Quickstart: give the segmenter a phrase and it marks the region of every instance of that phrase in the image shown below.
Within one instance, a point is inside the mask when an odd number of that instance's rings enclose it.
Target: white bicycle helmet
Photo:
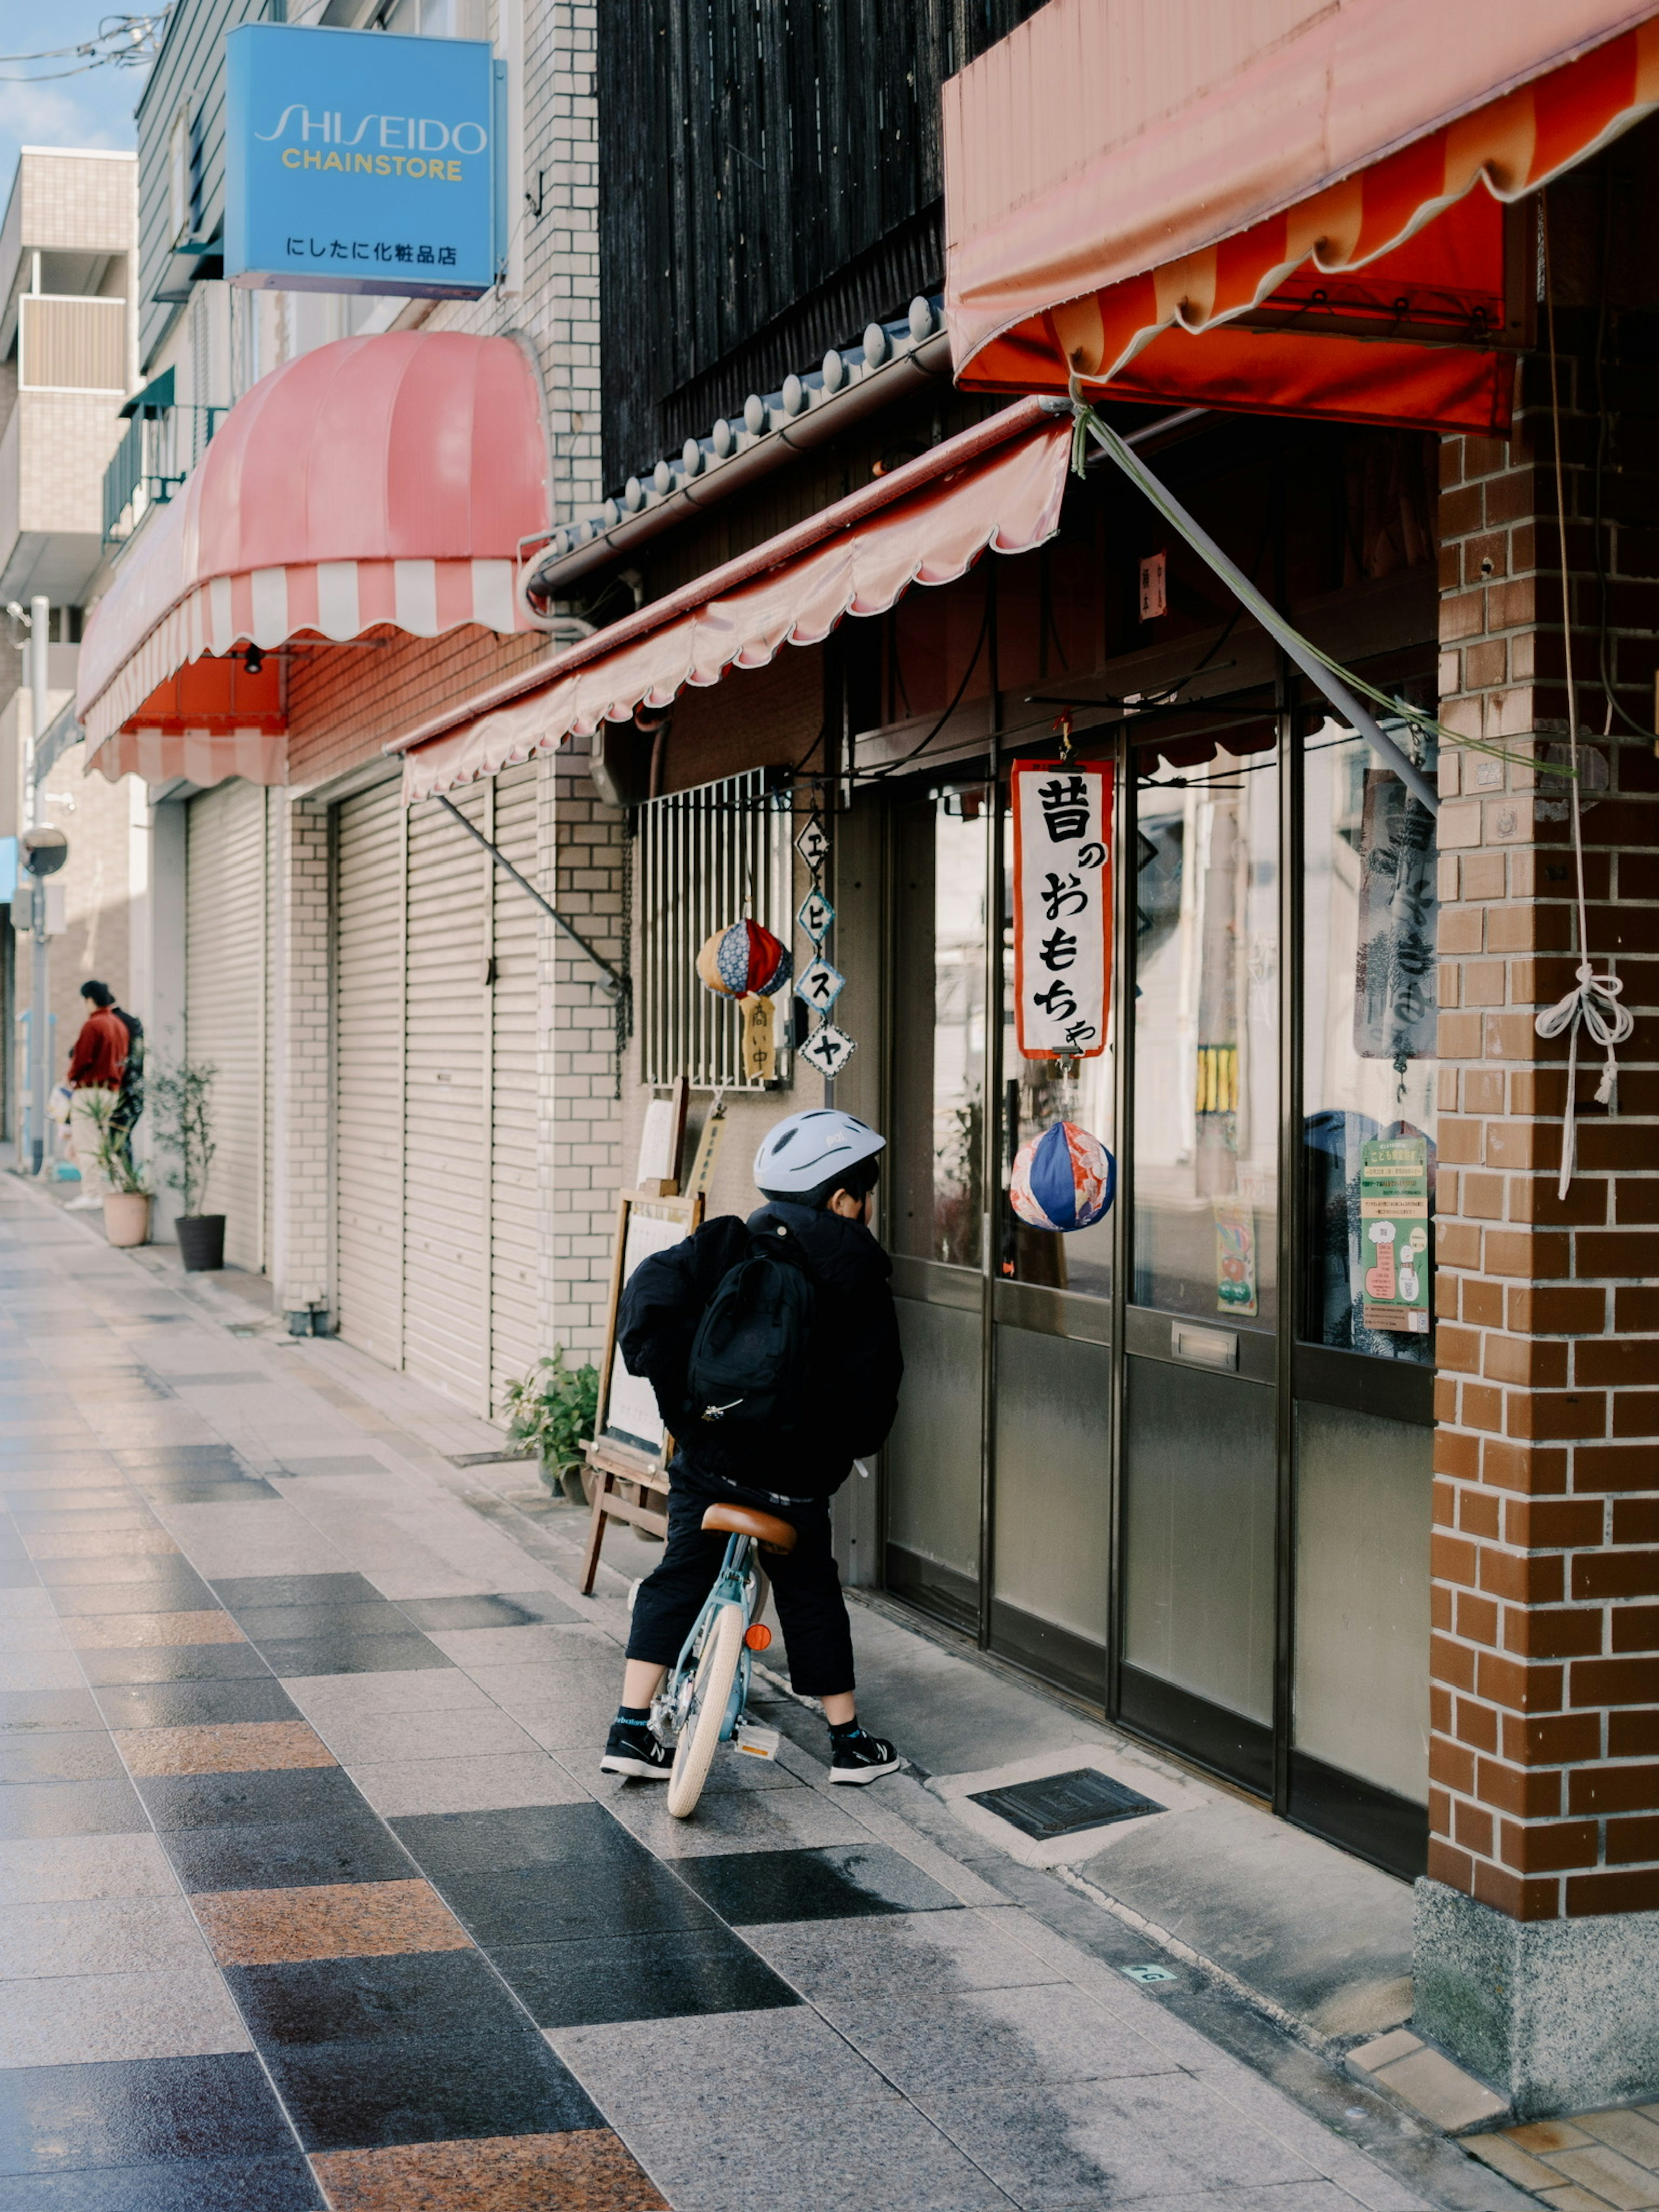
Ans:
[[[754,1181],[762,1192],[780,1196],[811,1193],[842,1171],[884,1151],[885,1138],[848,1113],[828,1108],[805,1110],[787,1117],[769,1132],[758,1149],[754,1164]]]

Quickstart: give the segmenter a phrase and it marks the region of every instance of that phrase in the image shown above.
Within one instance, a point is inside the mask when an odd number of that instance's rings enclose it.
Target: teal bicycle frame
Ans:
[[[718,1576],[668,1677],[653,1705],[653,1722],[678,1734],[686,1721],[703,1644],[716,1616],[727,1605],[737,1604],[744,1613],[745,1636],[720,1729],[720,1741],[730,1741],[744,1720],[754,1657],[745,1633],[765,1607],[769,1579],[755,1558],[756,1542],[751,1536],[734,1533],[730,1538]]]

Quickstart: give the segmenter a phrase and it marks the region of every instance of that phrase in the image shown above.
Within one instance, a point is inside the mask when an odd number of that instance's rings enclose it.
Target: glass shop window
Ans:
[[[1000,1139],[1000,1240],[997,1272],[1004,1278],[1104,1298],[1112,1295],[1113,1212],[1091,1227],[1066,1233],[1033,1227],[1017,1218],[1006,1197],[1013,1162],[1020,1146],[1061,1119],[1076,1123],[1115,1153],[1115,1038],[1109,1028],[1106,1051],[1092,1058],[1067,1060],[1022,1059],[1016,1041],[1013,990],[1013,835],[1011,812],[1005,812],[1002,927],[1003,1077]]]
[[[1277,750],[1235,757],[1221,753],[1194,773],[1157,763],[1138,777],[1133,1187],[1134,1304],[1263,1330],[1275,1325],[1278,1128],[1279,764]]]
[[[1303,1334],[1311,1342],[1425,1365],[1432,1363],[1432,1220],[1436,1166],[1436,857],[1433,819],[1352,732],[1328,719],[1306,738],[1304,769],[1305,860],[1302,1130],[1309,1243]],[[1385,724],[1433,778],[1437,764],[1432,738]]]
[[[892,1133],[892,1240],[895,1249],[913,1258],[969,1267],[982,1265],[983,1176],[986,1066],[986,899],[989,817],[982,787],[945,791],[896,810],[896,992],[894,1042],[895,1127]]]

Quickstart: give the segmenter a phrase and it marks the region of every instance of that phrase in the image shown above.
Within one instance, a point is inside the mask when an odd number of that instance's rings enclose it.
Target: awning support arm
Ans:
[[[627,1001],[629,993],[629,981],[573,927],[537,887],[526,878],[476,824],[471,821],[445,793],[433,794],[462,827],[490,854],[498,866],[523,889],[599,972],[606,993],[621,1006]]]
[[[1122,438],[1089,408],[1074,405],[1078,422],[1228,586],[1340,716],[1401,780],[1431,816],[1438,816],[1439,796],[1432,783],[1360,703],[1348,688],[1215,543]]]

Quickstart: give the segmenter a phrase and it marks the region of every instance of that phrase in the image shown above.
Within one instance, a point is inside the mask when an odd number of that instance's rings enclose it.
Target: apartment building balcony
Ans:
[[[82,602],[102,553],[102,483],[105,465],[120,432],[118,411],[127,386],[127,306],[125,299],[28,293],[17,300],[15,357],[6,365],[9,406],[0,437],[0,602],[43,592],[56,604]]]
[[[188,477],[227,412],[227,408],[176,404],[173,371],[167,369],[118,410],[128,424],[103,473],[101,533],[104,548],[113,550],[131,538],[153,507],[167,503]]]

